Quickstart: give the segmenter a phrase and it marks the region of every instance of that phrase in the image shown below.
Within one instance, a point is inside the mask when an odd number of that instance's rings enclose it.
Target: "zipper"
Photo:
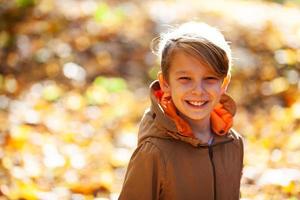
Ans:
[[[217,199],[216,194],[217,196],[216,191],[216,177],[215,166],[213,160],[213,148],[210,144],[208,148],[209,152],[210,162],[211,162],[213,170],[213,184],[214,196],[214,200],[215,200]]]
[[[213,184],[214,200],[218,199],[217,198],[216,185],[216,176],[215,165],[213,159],[213,147],[220,144],[223,144],[231,142],[232,140],[222,142],[217,144],[212,144],[214,143],[213,140],[210,142],[209,143],[208,148],[210,160],[212,166],[213,172]]]

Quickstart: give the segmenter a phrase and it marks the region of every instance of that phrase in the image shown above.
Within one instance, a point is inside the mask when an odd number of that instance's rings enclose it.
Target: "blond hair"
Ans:
[[[231,63],[231,50],[222,33],[217,29],[205,23],[201,23],[192,21],[192,22],[183,23],[183,24],[177,27],[168,30],[167,32],[160,34],[160,36],[152,40],[152,50],[159,58],[161,65],[161,70],[164,77],[168,80],[168,76],[169,70],[174,53],[181,50],[193,56],[195,56],[205,62],[219,75],[223,77],[230,75]]]

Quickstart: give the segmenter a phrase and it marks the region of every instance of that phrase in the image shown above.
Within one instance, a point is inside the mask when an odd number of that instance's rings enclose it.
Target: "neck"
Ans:
[[[210,117],[207,117],[203,119],[199,120],[195,120],[188,118],[185,116],[181,116],[182,118],[188,122],[191,127],[192,131],[197,135],[210,135],[211,133]]]

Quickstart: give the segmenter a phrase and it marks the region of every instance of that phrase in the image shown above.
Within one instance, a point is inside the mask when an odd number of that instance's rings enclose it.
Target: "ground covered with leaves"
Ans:
[[[284,4],[240,1],[229,1],[225,3],[221,1],[189,1],[138,1],[54,0],[0,0],[0,160],[0,199],[58,199],[62,200],[66,199],[117,199],[120,191],[128,162],[136,144],[138,124],[145,109],[149,106],[148,84],[155,79],[159,64],[149,48],[151,40],[171,25],[193,19],[203,21],[219,28],[231,43],[233,58],[232,81],[228,91],[238,103],[238,110],[233,127],[245,137],[245,164],[241,190],[243,199],[300,199],[300,193],[300,84],[299,80],[300,66],[300,15],[299,6],[288,1]]]

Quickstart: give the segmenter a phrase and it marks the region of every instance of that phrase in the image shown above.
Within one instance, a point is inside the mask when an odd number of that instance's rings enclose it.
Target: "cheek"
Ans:
[[[221,90],[221,85],[219,84],[206,84],[205,86],[206,90],[212,92],[213,93],[217,93],[215,94],[221,93],[222,89]]]
[[[210,96],[214,101],[219,102],[220,99],[222,94],[222,90],[220,86],[216,85],[218,86],[214,86],[210,87],[206,90]]]
[[[190,89],[188,89],[190,88],[184,85],[179,85],[178,83],[175,87],[175,84],[173,88],[172,86],[171,95],[174,96],[176,98],[181,98],[188,94],[189,94]]]

